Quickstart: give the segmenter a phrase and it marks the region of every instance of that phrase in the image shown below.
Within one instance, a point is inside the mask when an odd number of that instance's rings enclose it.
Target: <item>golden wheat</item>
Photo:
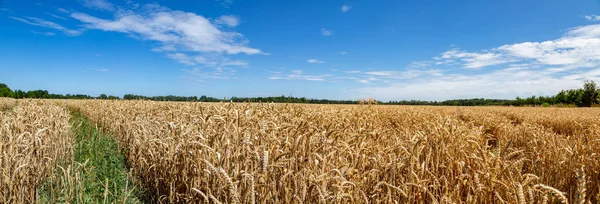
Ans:
[[[596,174],[600,166],[600,109],[521,108],[503,107],[356,106],[350,105],[303,105],[260,103],[197,103],[130,101],[64,101],[66,105],[79,109],[92,120],[113,131],[118,140],[127,150],[126,155],[133,174],[155,202],[185,202],[260,203],[477,203],[530,203],[554,201],[598,202],[599,185],[597,176],[582,176]],[[585,191],[593,194],[585,197]]]
[[[56,160],[72,156],[72,145],[74,140],[70,133],[69,114],[64,108],[39,100],[22,101],[10,111],[0,112],[0,203],[34,203],[39,201],[40,194],[39,189],[55,171],[58,171]],[[0,99],[0,104],[14,104],[15,100],[5,103],[4,99]]]

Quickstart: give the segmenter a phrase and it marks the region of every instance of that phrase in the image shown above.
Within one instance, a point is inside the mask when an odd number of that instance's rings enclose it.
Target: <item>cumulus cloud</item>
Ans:
[[[236,54],[241,53],[253,55],[262,53],[259,49],[252,48],[247,46],[247,41],[242,34],[234,32],[220,30],[207,19],[201,16],[191,13],[180,11],[173,11],[163,7],[153,8],[154,12],[142,12],[122,11],[117,13],[114,19],[102,19],[83,13],[76,12],[71,14],[72,17],[84,23],[85,28],[124,33],[128,34],[140,39],[158,42],[162,45],[162,48],[173,48],[164,50],[169,51],[173,49],[196,52],[213,52],[229,54]]]
[[[308,59],[307,62],[310,63],[314,64],[315,63],[324,63],[326,62],[316,59]]]
[[[349,11],[352,7],[353,6],[348,5],[344,5],[341,7],[341,11],[344,13]]]
[[[564,36],[558,39],[539,42],[524,42],[520,43],[503,45],[499,47],[492,48],[488,51],[474,52],[466,52],[455,48],[445,52],[439,56],[434,58],[437,65],[459,62],[465,68],[469,68],[473,69],[510,63],[522,63],[532,61],[537,64],[549,66],[557,65],[562,66],[569,66],[573,68],[590,67],[596,66],[600,61],[600,30],[600,24],[571,28],[567,31]]]
[[[460,98],[499,98],[512,99],[518,96],[525,97],[533,95],[553,95],[562,89],[579,88],[584,80],[600,80],[600,24],[575,27],[567,30],[563,36],[557,39],[537,42],[524,42],[504,45],[477,52],[469,52],[454,48],[439,55],[426,63],[418,63],[420,68],[410,72],[386,71],[371,71],[363,73],[383,80],[390,78],[387,83],[362,87],[357,91],[361,94],[383,100],[419,99],[424,100],[444,100]],[[456,66],[468,69],[482,69],[476,72],[454,70]],[[440,67],[435,69],[426,70],[427,67]]]

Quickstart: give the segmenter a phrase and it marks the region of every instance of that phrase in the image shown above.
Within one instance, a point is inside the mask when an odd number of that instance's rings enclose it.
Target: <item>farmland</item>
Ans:
[[[2,114],[1,156],[2,202],[30,202],[36,199],[36,188],[43,188],[44,179],[53,178],[52,172],[63,172],[57,158],[73,157],[74,136],[69,130],[69,110],[80,113],[103,130],[112,134],[121,148],[132,185],[140,188],[140,200],[151,203],[449,203],[595,203],[600,202],[600,125],[600,109],[589,108],[479,107],[385,106],[369,105],[317,105],[254,103],[216,103],[86,100],[20,100],[16,103],[7,99],[0,99]],[[114,199],[115,202],[129,202],[133,199]],[[15,181],[28,181],[27,185],[17,185]]]

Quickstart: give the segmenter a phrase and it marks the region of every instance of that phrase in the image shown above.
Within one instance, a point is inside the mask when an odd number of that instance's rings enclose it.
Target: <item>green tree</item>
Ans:
[[[99,94],[101,95],[97,98],[102,99],[108,99],[108,96],[105,94]]]
[[[586,107],[591,107],[592,104],[597,104],[598,102],[598,89],[595,82],[593,81],[586,81],[583,88],[583,92],[581,96],[581,106]]]
[[[0,83],[0,97],[14,97],[13,94],[14,96],[13,92],[6,84]]]

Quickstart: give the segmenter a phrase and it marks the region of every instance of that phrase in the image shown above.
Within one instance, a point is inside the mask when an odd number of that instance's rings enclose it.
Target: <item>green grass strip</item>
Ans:
[[[88,203],[141,203],[137,197],[140,193],[138,188],[131,183],[125,163],[125,157],[121,154],[122,149],[116,140],[111,134],[104,132],[93,123],[92,123],[77,110],[71,110],[71,118],[72,130],[76,139],[76,143],[74,147],[74,157],[72,162],[63,162],[62,172],[58,172],[42,190],[42,202],[47,203],[61,202]]]

